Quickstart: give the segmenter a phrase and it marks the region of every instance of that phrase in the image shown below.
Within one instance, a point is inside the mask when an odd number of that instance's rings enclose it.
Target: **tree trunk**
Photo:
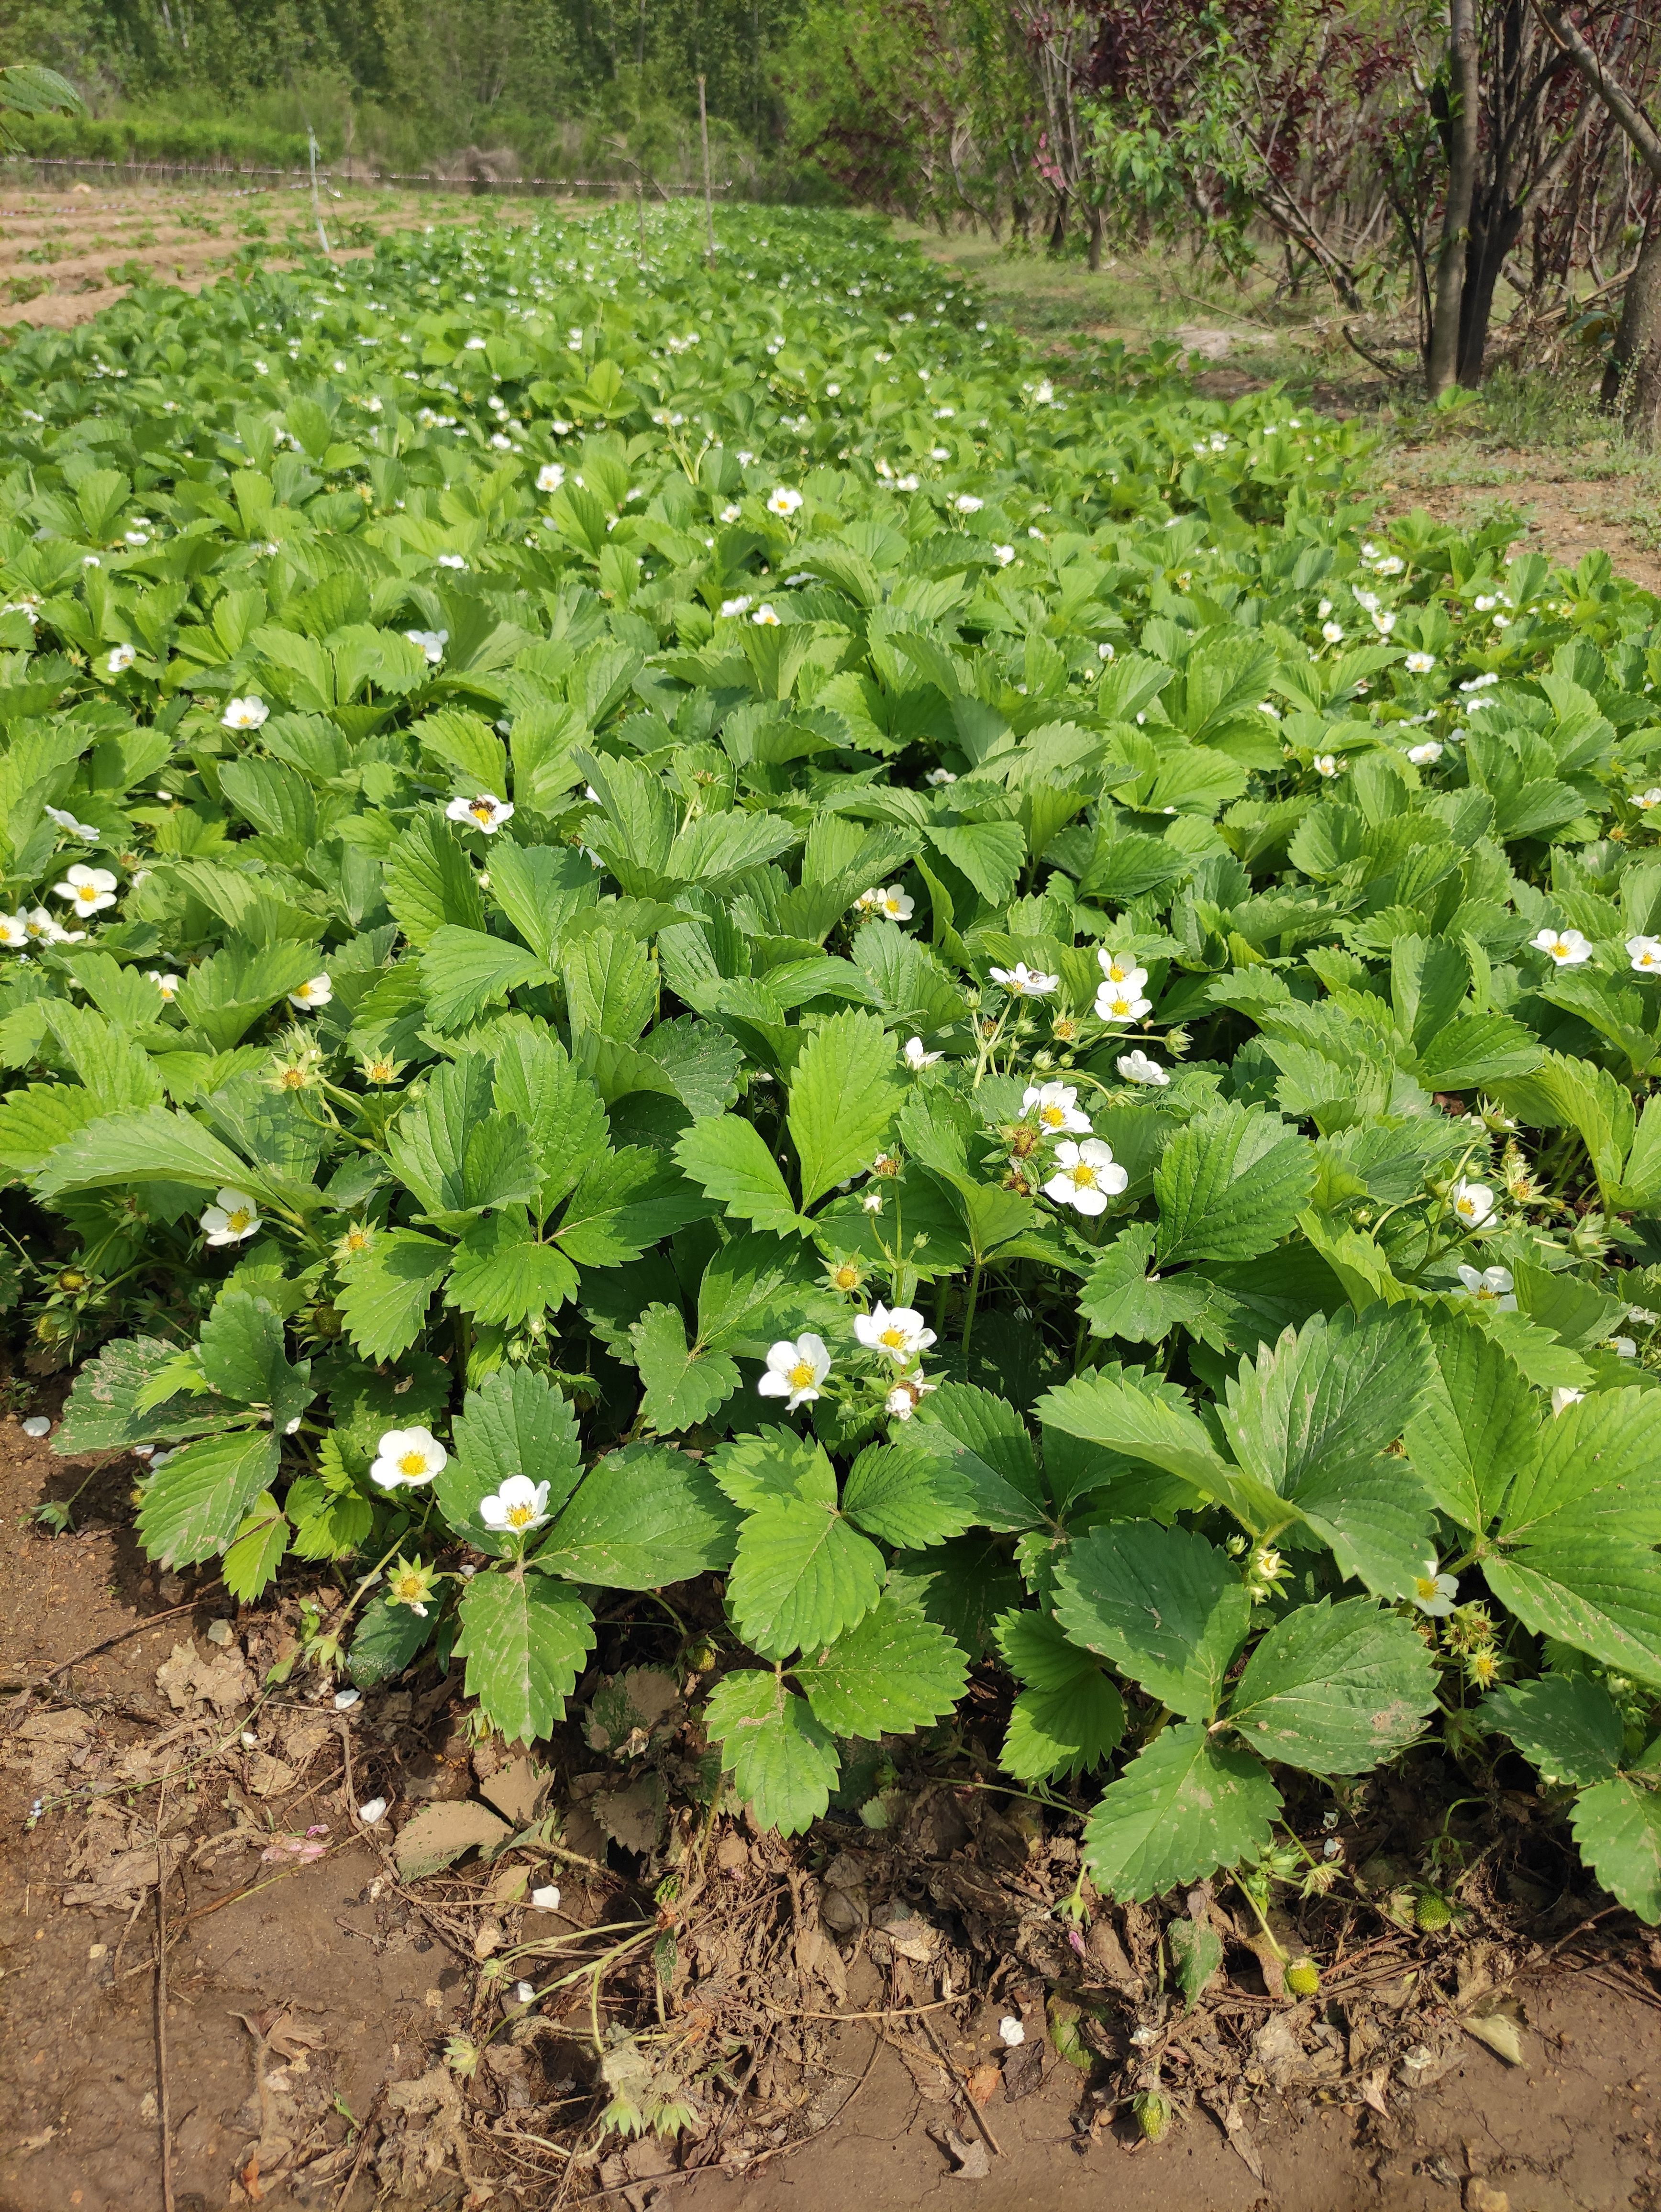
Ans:
[[[1626,289],[1621,321],[1603,385],[1603,403],[1622,416],[1629,435],[1640,445],[1661,447],[1661,191],[1652,200],[1642,251]]]
[[[1098,202],[1091,205],[1087,255],[1088,267],[1093,272],[1099,271],[1102,259],[1104,228],[1104,209]]]
[[[1048,242],[1048,252],[1057,257],[1064,251],[1068,223],[1068,203],[1065,191],[1057,191],[1054,219]]]
[[[1449,173],[1441,246],[1438,262],[1427,362],[1427,386],[1431,398],[1438,398],[1455,382],[1458,369],[1461,306],[1467,262],[1468,237],[1475,190],[1480,125],[1480,94],[1475,0],[1451,0],[1448,59],[1449,97],[1448,143]]]
[[[1497,209],[1473,210],[1460,302],[1457,382],[1472,389],[1482,382],[1495,289],[1506,258],[1521,233],[1524,212],[1504,197],[1502,185],[1496,185]]]

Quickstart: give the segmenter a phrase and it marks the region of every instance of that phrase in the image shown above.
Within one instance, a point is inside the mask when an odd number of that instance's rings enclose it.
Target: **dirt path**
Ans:
[[[0,1418],[0,1522],[9,1539],[0,1579],[0,2212],[126,2212],[161,2203],[154,1860],[158,1828],[167,1862],[167,2094],[177,2212],[219,2212],[233,2205],[455,2208],[464,2194],[436,2127],[348,2188],[358,2121],[420,2094],[448,2034],[468,2024],[478,1961],[444,1914],[411,1903],[350,1808],[372,1785],[407,1813],[410,1800],[457,1794],[410,1734],[407,1692],[373,1693],[345,1717],[298,1684],[261,1698],[254,1682],[281,1644],[270,1613],[238,1617],[210,1585],[198,1598],[137,1557],[128,1526],[131,1460],[106,1462],[79,1502],[76,1533],[52,1538],[33,1517],[42,1498],[68,1496],[93,1462],[66,1462]],[[1326,2106],[1310,2085],[1237,2106],[1233,2136],[1196,2106],[1161,2147],[1134,2144],[1122,2122],[1092,2131],[1080,2075],[1055,2055],[1033,2008],[1031,2093],[1013,2098],[1013,2072],[994,2076],[983,2117],[998,2146],[978,2194],[988,2212],[1661,2212],[1661,2003],[1607,1985],[1596,1969],[1521,1984],[1524,2067],[1518,2072],[1466,2038],[1433,2088],[1411,2098],[1381,2069],[1373,2110]],[[877,2212],[957,2194],[946,2130],[976,2166],[969,2125],[912,2021],[833,2029],[826,2075],[798,2091],[799,2122],[745,2143],[753,2171],[663,2185],[665,2212]],[[466,2138],[503,2203],[551,2212],[558,2189],[530,2158],[511,2163],[513,2130],[558,2126],[507,2073],[502,2051],[461,2092]],[[677,2156],[648,2137],[573,2189],[570,2203],[612,2181],[640,2212]],[[1002,2058],[995,2002],[940,2030],[954,2067]],[[893,2002],[891,1985],[856,1948],[840,2003],[855,2011]],[[56,1677],[56,1694],[16,1703],[15,1684],[149,1619],[155,1622]],[[311,1828],[326,1855],[312,1864],[260,1855]],[[812,2143],[786,2148],[803,2120],[826,2128]],[[353,1746],[353,1791],[346,1792],[342,1735]],[[446,1727],[442,1690],[426,1740]]]

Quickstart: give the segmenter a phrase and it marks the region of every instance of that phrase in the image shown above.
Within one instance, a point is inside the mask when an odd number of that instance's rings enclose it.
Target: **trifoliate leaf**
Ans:
[[[855,1529],[833,1504],[793,1496],[764,1501],[751,1510],[740,1530],[727,1594],[733,1615],[745,1641],[765,1657],[783,1660],[804,1647],[817,1649],[833,1641],[874,1605],[881,1586],[885,1563],[876,1547]]]
[[[1256,1646],[1230,1699],[1230,1719],[1244,1741],[1266,1759],[1323,1774],[1365,1772],[1391,1757],[1418,1735],[1422,1721],[1436,1705],[1436,1678],[1429,1651],[1410,1622],[1362,1597],[1334,1605],[1325,1598],[1288,1613]]]
[[[966,1535],[921,1551],[897,1554],[891,1565],[887,1586],[890,1594],[916,1606],[947,1632],[975,1661],[990,1647],[996,1617],[1021,1601],[1023,1583],[1002,1543],[982,1535]]]
[[[240,1159],[198,1122],[181,1114],[156,1105],[144,1111],[107,1115],[88,1123],[51,1152],[33,1178],[33,1188],[45,1198],[70,1191],[162,1180],[210,1192],[228,1185],[259,1198],[269,1187],[260,1170]]]
[[[420,1098],[405,1108],[387,1139],[388,1156],[398,1175],[432,1216],[463,1214],[532,1198],[538,1187],[537,1170],[523,1127],[492,1109],[492,1065],[479,1054],[470,1054],[432,1073]]]
[[[146,1485],[137,1522],[139,1536],[148,1554],[167,1568],[193,1564],[220,1552],[234,1540],[253,1501],[275,1477],[278,1456],[277,1439],[267,1430],[252,1429],[203,1439],[181,1448]]]
[[[593,1615],[575,1593],[545,1576],[518,1569],[478,1573],[465,1586],[459,1602],[459,1630],[453,1650],[466,1660],[465,1693],[477,1698],[484,1718],[509,1741],[530,1741],[546,1735],[561,1717],[594,1639]]]
[[[1168,1725],[1109,1788],[1087,1821],[1083,1855],[1092,1878],[1101,1891],[1120,1901],[1143,1900],[1252,1858],[1268,1840],[1282,1802],[1263,1765],[1252,1755],[1213,1738],[1201,1722]]]
[[[967,1384],[948,1382],[924,1399],[908,1434],[910,1444],[945,1461],[975,1522],[1003,1532],[1032,1527],[1044,1517],[1048,1502],[1030,1435],[1016,1410],[994,1394]]]
[[[732,1774],[735,1788],[761,1826],[788,1835],[800,1833],[827,1810],[840,1767],[834,1745],[802,1698],[789,1692],[771,1673],[748,1671],[726,1675],[711,1693],[704,1718],[709,1738],[722,1746],[723,1764]]]
[[[1192,2010],[1224,1962],[1224,1947],[1220,1937],[1208,1922],[1178,1917],[1170,1923],[1165,1932],[1173,1971],[1187,2010]]]
[[[314,1395],[309,1385],[310,1363],[291,1365],[287,1358],[283,1319],[267,1299],[230,1286],[222,1291],[201,1329],[198,1348],[203,1373],[210,1388],[225,1398],[270,1408],[273,1425],[280,1429],[303,1410]]]
[[[1622,1763],[1624,1729],[1621,1713],[1603,1683],[1589,1675],[1550,1674],[1494,1691],[1477,1710],[1483,1724],[1504,1732],[1539,1771],[1544,1782],[1585,1787],[1613,1779]]]
[[[371,1687],[397,1678],[414,1660],[435,1634],[438,1625],[435,1607],[419,1615],[412,1607],[390,1603],[380,1591],[366,1605],[347,1656],[346,1670],[350,1680],[360,1688]]]
[[[812,1436],[804,1436],[779,1422],[724,1442],[710,1458],[710,1471],[725,1497],[745,1512],[771,1498],[798,1497],[815,1500],[834,1508],[838,1497],[836,1473],[822,1446]]]
[[[965,1655],[944,1631],[917,1611],[885,1598],[859,1621],[810,1659],[799,1660],[792,1669],[818,1720],[836,1735],[875,1741],[886,1734],[906,1734],[948,1713],[963,1692],[966,1673]]]
[[[1541,1425],[1533,1463],[1522,1465],[1503,1501],[1500,1538],[1538,1547],[1548,1560],[1560,1540],[1606,1535],[1649,1547],[1661,1541],[1661,1395],[1634,1388],[1595,1393]]]
[[[1491,1592],[1535,1633],[1549,1636],[1615,1669],[1655,1687],[1661,1687],[1661,1557],[1621,1535],[1593,1534],[1579,1539],[1563,1534],[1547,1547],[1525,1548],[1508,1556],[1490,1555],[1482,1565]]]
[[[139,1401],[148,1385],[179,1358],[179,1345],[142,1335],[111,1342],[82,1367],[71,1387],[53,1449],[64,1453],[130,1449],[133,1444],[183,1438],[219,1429],[228,1411],[190,1392],[171,1395],[161,1403],[140,1411]]]
[[[406,938],[417,949],[424,948],[439,929],[447,924],[478,932],[484,928],[484,912],[476,875],[461,845],[444,822],[420,814],[395,844],[387,857],[385,872],[386,903]]]
[[[1061,1775],[1070,1778],[1099,1765],[1117,1747],[1124,1730],[1124,1710],[1118,1692],[1093,1656],[1069,1640],[1057,1621],[1031,1608],[1007,1611],[995,1625],[995,1638],[1006,1662],[1025,1686],[1015,1701],[1001,1755],[1003,1767],[1021,1780],[1037,1781]]]
[[[420,968],[429,1021],[441,1032],[465,1028],[489,1006],[504,1001],[513,990],[545,975],[544,963],[531,951],[481,931],[444,925],[434,932],[420,955]]]
[[[643,1146],[632,1146],[591,1163],[581,1174],[557,1231],[558,1240],[572,1259],[583,1267],[614,1267],[636,1258],[651,1245],[715,1210],[666,1159]]]
[[[1202,1116],[1181,1129],[1166,1147],[1153,1181],[1159,1212],[1157,1256],[1162,1267],[1192,1260],[1244,1261],[1269,1249],[1291,1231],[1314,1183],[1317,1161],[1309,1141],[1260,1108],[1229,1104]]]
[[[1218,1710],[1225,1676],[1248,1631],[1251,1603],[1239,1574],[1225,1554],[1196,1534],[1145,1521],[1098,1526],[1080,1538],[1056,1569],[1056,1619],[1073,1641],[1111,1660],[1176,1713],[1209,1721]]]

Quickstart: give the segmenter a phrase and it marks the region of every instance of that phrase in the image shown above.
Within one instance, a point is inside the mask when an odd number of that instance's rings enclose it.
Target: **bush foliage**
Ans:
[[[1142,1898],[1269,1850],[1287,1776],[1358,1777],[1435,1732],[1466,1761],[1516,1746],[1568,1790],[1587,1856],[1625,1902],[1659,1917],[1661,1403],[1651,1364],[1661,1267],[1661,864],[1654,851],[1657,605],[1590,555],[1571,575],[1490,530],[1370,525],[1354,495],[1362,440],[1263,392],[1224,407],[1116,356],[1089,390],[1058,391],[946,276],[862,222],[732,215],[712,270],[694,216],[662,216],[643,263],[627,222],[396,239],[363,263],[136,297],[78,332],[27,335],[0,363],[10,408],[0,485],[6,938],[0,1151],[35,1363],[82,1358],[60,1444],[149,1454],[138,1523],[147,1551],[255,1600],[292,1555],[350,1590],[307,1653],[367,1682],[435,1656],[510,1738],[545,1735],[582,1673],[605,1595],[724,1574],[726,1632],[687,1662],[715,1680],[702,1722],[740,1798],[787,1832],[871,1790],[868,1747],[948,1722],[971,1666],[1002,1666],[1019,1685],[1001,1761],[1015,1784],[1093,1805],[1086,1859],[1104,1889]]]

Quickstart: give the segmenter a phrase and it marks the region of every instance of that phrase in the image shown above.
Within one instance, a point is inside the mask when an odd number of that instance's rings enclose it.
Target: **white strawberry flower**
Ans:
[[[426,630],[411,629],[403,632],[405,640],[420,647],[429,665],[437,665],[441,662],[449,635],[447,629]]]
[[[96,842],[101,833],[96,826],[82,823],[72,811],[48,805],[44,808],[45,814],[63,831],[89,842]]]
[[[859,902],[886,919],[898,922],[910,921],[916,912],[915,898],[897,886],[874,888],[862,895]]]
[[[31,941],[26,913],[20,911],[9,915],[0,914],[0,949],[24,950]]]
[[[112,648],[106,656],[106,665],[107,672],[113,676],[120,674],[133,665],[137,657],[135,647],[129,643],[119,643]]]
[[[1494,1305],[1497,1310],[1517,1310],[1513,1279],[1510,1272],[1502,1267],[1494,1266],[1481,1271],[1462,1263],[1457,1271],[1467,1294],[1478,1303]]]
[[[448,803],[445,810],[447,819],[475,827],[486,836],[491,836],[514,814],[514,806],[489,793],[481,793],[473,798],[458,797]]]
[[[177,975],[165,971],[151,970],[146,972],[146,979],[154,983],[165,1004],[172,1004],[176,997],[183,979]]]
[[[937,767],[925,772],[924,781],[932,787],[940,788],[955,784],[958,778],[954,773],[942,767]]]
[[[759,1395],[788,1399],[788,1411],[817,1400],[832,1364],[828,1349],[820,1336],[808,1332],[795,1340],[783,1340],[774,1343],[767,1354],[766,1370],[757,1382]]]
[[[1451,1196],[1453,1210],[1465,1227],[1475,1229],[1483,1226],[1494,1214],[1495,1204],[1494,1194],[1490,1188],[1462,1178],[1453,1185]]]
[[[989,970],[991,979],[1002,986],[1012,998],[1039,998],[1050,994],[1059,988],[1060,977],[1036,970],[1030,970],[1024,963],[1018,963],[1014,968],[1007,970],[994,966]]]
[[[321,974],[301,984],[289,994],[289,1003],[301,1011],[315,1011],[330,1003],[332,997],[332,981],[326,974]]]
[[[1557,967],[1578,967],[1585,964],[1592,957],[1592,946],[1579,930],[1571,928],[1561,933],[1544,928],[1530,941],[1535,948],[1546,952]]]
[[[766,502],[769,511],[778,516],[788,517],[798,512],[804,503],[802,493],[792,489],[782,486],[776,488],[770,494]]]
[[[1135,955],[1099,948],[1097,956],[1105,981],[1133,994],[1143,988],[1147,980],[1147,970],[1139,964]]]
[[[774,627],[780,626],[781,618],[771,604],[764,602],[750,617],[753,625]]]
[[[1151,1010],[1152,1000],[1139,993],[1138,987],[1104,981],[1098,988],[1094,1003],[1094,1010],[1098,1019],[1115,1024],[1128,1023],[1140,1018]]]
[[[991,549],[1001,567],[1007,567],[1012,564],[1016,557],[1014,546],[1008,544],[996,544]]]
[[[565,472],[563,465],[554,461],[542,465],[537,477],[537,488],[539,492],[550,494],[560,489],[564,482]]]
[[[377,1454],[369,1471],[371,1479],[380,1486],[387,1489],[418,1486],[429,1481],[447,1466],[449,1455],[445,1447],[423,1425],[406,1430],[384,1431],[380,1439]]]
[[[966,515],[980,512],[985,503],[982,498],[966,493],[958,495],[953,503],[957,512]]]
[[[1068,1139],[1057,1145],[1054,1157],[1055,1173],[1043,1187],[1045,1194],[1056,1203],[1070,1206],[1086,1217],[1098,1216],[1104,1211],[1108,1197],[1123,1192],[1129,1182],[1127,1170],[1115,1163],[1110,1146],[1092,1137],[1078,1144]]]
[[[1341,625],[1335,621],[1329,620],[1323,625],[1322,636],[1328,644],[1334,644],[1342,641],[1344,633]]]
[[[1640,811],[1646,811],[1661,805],[1661,787],[1650,788],[1641,793],[1634,793],[1629,795],[1631,805]]]
[[[727,502],[721,511],[719,520],[725,525],[733,525],[741,519],[742,512],[741,506],[735,502]]]
[[[1432,739],[1408,748],[1407,757],[1410,763],[1421,767],[1433,764],[1441,757],[1444,748],[1440,743]]]
[[[255,1233],[262,1224],[253,1197],[230,1187],[217,1191],[216,1203],[204,1208],[199,1221],[208,1246],[222,1247],[240,1243]]]
[[[909,1067],[916,1073],[938,1063],[944,1056],[942,1051],[927,1051],[922,1037],[915,1036],[908,1039],[904,1048],[904,1057]]]
[[[862,1346],[886,1356],[899,1366],[906,1366],[936,1341],[935,1333],[926,1327],[922,1315],[916,1310],[902,1307],[889,1310],[879,1301],[870,1314],[855,1316],[854,1333]]]
[[[1444,1619],[1452,1613],[1457,1592],[1457,1580],[1454,1575],[1438,1572],[1438,1563],[1433,1557],[1426,1560],[1421,1573],[1415,1579],[1411,1595],[1413,1603],[1426,1615]]]
[[[899,1380],[888,1392],[885,1400],[885,1410],[893,1418],[902,1420],[910,1419],[922,1397],[938,1389],[938,1384],[927,1381],[920,1372]]]
[[[551,1485],[547,1480],[538,1484],[521,1474],[505,1479],[498,1492],[480,1500],[478,1516],[484,1527],[496,1532],[523,1536],[545,1523],[550,1517],[546,1509]]]
[[[1409,652],[1405,659],[1404,666],[1409,673],[1415,675],[1427,674],[1433,671],[1437,664],[1434,655],[1424,651]]]
[[[738,617],[749,611],[752,602],[748,595],[739,595],[722,601],[719,611],[721,617]]]
[[[52,944],[84,941],[85,932],[67,933],[45,907],[36,907],[22,915],[26,936],[31,942],[38,944]]]
[[[1088,1116],[1077,1108],[1077,1089],[1056,1081],[1039,1086],[1028,1086],[1023,1095],[1022,1113],[1034,1112],[1041,1129],[1053,1136],[1090,1133],[1092,1125]]]
[[[1638,935],[1627,940],[1625,947],[1633,971],[1640,973],[1661,972],[1661,937]]]
[[[1323,778],[1331,779],[1342,774],[1342,764],[1335,755],[1329,753],[1317,753],[1313,757],[1311,764],[1315,771]]]
[[[1119,1056],[1116,1061],[1117,1071],[1123,1079],[1151,1087],[1168,1087],[1171,1081],[1170,1073],[1138,1048],[1126,1054]]]
[[[1561,1414],[1570,1405],[1582,1401],[1585,1395],[1584,1391],[1566,1386],[1555,1386],[1551,1392],[1551,1409],[1554,1419]]]
[[[119,878],[111,872],[76,864],[66,870],[66,880],[53,885],[54,894],[71,902],[76,914],[92,915],[115,904]]]
[[[221,718],[222,726],[234,730],[249,730],[260,728],[269,717],[270,708],[259,696],[232,697]]]

